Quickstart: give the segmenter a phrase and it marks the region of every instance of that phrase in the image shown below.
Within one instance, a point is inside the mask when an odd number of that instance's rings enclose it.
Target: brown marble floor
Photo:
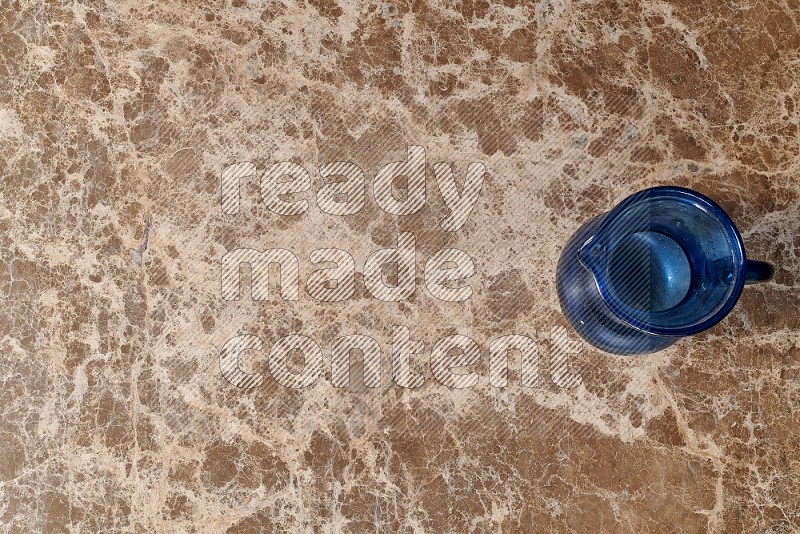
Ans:
[[[90,1],[4,0],[0,6],[0,518],[3,532],[795,532],[800,530],[800,135],[800,3],[796,1],[497,1],[367,3],[346,0]],[[746,289],[736,309],[720,325],[657,354],[632,358],[610,356],[585,345],[556,373],[554,340],[565,325],[554,290],[555,264],[564,243],[581,224],[636,190],[662,183],[689,186],[720,202],[741,229],[750,255],[776,264],[774,281]],[[385,163],[404,160],[408,145],[425,147],[426,205],[414,215],[391,215],[378,206],[370,185],[358,214],[333,216],[319,209],[320,165],[347,160],[363,169],[368,186]],[[330,366],[333,341],[349,333],[373,337],[386,355],[396,325],[425,345],[413,365],[424,374],[424,385],[411,389],[389,384],[367,389],[355,364],[350,388],[334,387]],[[289,249],[298,256],[302,283],[297,301],[281,300],[273,278],[269,301],[222,299],[219,264],[226,252],[240,247]],[[303,215],[277,215],[262,203],[257,179],[243,179],[239,215],[224,214],[220,202],[221,172],[233,162],[251,162],[258,170],[288,160],[309,171],[311,191],[290,196],[308,201]],[[404,302],[381,302],[364,289],[363,262],[378,248],[396,245],[402,231],[416,235],[416,292]],[[267,361],[273,342],[294,332],[307,336],[321,347],[325,372],[307,389],[292,389],[273,380]],[[453,333],[471,337],[480,348],[477,386],[454,390],[437,382],[426,362],[434,342]],[[318,302],[306,290],[313,249],[342,248],[355,258],[355,295],[345,302]],[[464,302],[443,302],[424,289],[422,267],[441,248],[458,248],[474,259],[473,294]],[[484,186],[464,226],[452,233],[439,227],[448,210],[433,174],[436,161],[450,164],[460,182],[471,162],[486,165]],[[490,340],[508,334],[526,334],[538,344],[538,380],[527,388],[513,358],[507,387],[494,387],[487,376]],[[244,333],[259,337],[264,346],[242,357],[242,369],[265,377],[258,387],[239,389],[223,378],[218,354],[228,340]],[[305,360],[293,352],[288,367],[299,374]]]

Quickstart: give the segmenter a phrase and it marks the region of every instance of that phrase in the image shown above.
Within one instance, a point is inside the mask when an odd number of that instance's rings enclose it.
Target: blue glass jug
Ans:
[[[746,259],[743,241],[733,222],[721,207],[700,193],[680,187],[657,187],[641,191],[627,198],[610,211],[587,222],[569,240],[559,260],[556,279],[559,300],[565,316],[582,338],[601,350],[616,354],[644,354],[664,349],[679,339],[708,329],[723,319],[737,303],[745,284],[771,279],[774,270],[770,264]]]

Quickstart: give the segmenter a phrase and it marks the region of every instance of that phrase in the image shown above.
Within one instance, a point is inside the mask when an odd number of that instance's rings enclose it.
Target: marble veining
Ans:
[[[0,524],[5,532],[790,532],[800,531],[800,139],[799,135],[800,5],[797,0],[744,0],[737,2],[602,0],[364,2],[351,0],[56,1],[6,0],[0,7]],[[665,183],[694,188],[722,205],[743,232],[749,255],[776,264],[775,280],[746,290],[733,313],[716,327],[652,356],[632,358],[608,356],[586,345],[555,372],[553,342],[565,326],[553,283],[558,254],[577,227],[636,190]],[[219,265],[226,252],[240,247],[289,249],[299,257],[302,285],[313,270],[311,251],[326,247],[348,250],[356,264],[354,295],[344,302],[317,302],[303,290],[297,300],[224,300]],[[426,350],[414,366],[426,379],[421,388],[366,387],[356,360],[349,388],[332,386],[329,355],[335,339],[352,333],[372,336],[386,353],[395,326],[403,326]],[[307,212],[280,216],[261,203],[258,179],[243,179],[238,215],[222,212],[220,173],[234,162],[250,162],[261,171],[276,162],[294,162],[312,175]],[[363,288],[364,259],[405,232],[416,235],[417,290],[403,302],[381,302]],[[379,168],[405,158],[409,145],[425,147],[426,203],[414,215],[394,216],[377,205],[370,185]],[[277,339],[298,331],[319,343],[326,373],[309,389],[286,388],[268,376],[267,353]],[[454,334],[468,335],[482,348],[477,386],[456,390],[437,383],[424,359],[437,339]],[[424,261],[442,248],[458,248],[474,259],[473,296],[462,302],[443,302],[424,290]],[[367,178],[363,209],[352,215],[331,215],[318,208],[319,166],[339,160],[356,164]],[[449,163],[460,185],[471,162],[487,168],[483,188],[466,222],[455,232],[440,228],[448,209],[434,179],[433,162]],[[491,338],[524,333],[538,344],[538,380],[526,388],[513,357],[506,388],[490,385],[487,352]],[[241,333],[261,337],[265,348],[243,356],[242,367],[267,375],[262,385],[244,391],[227,382],[220,371],[219,350]],[[294,352],[288,367],[301,370],[305,361]]]

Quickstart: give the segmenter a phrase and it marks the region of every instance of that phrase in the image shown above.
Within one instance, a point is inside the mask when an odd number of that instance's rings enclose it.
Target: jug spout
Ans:
[[[578,251],[578,258],[581,264],[587,269],[594,279],[597,284],[601,283],[602,270],[607,263],[607,249],[599,235],[595,235],[588,240]]]

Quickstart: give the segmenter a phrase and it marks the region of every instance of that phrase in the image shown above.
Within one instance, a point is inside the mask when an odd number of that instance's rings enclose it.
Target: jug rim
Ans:
[[[609,211],[595,234],[580,249],[590,248],[615,221],[618,216],[633,205],[645,199],[672,199],[687,202],[705,210],[718,220],[728,235],[734,257],[736,277],[732,284],[733,288],[727,299],[717,311],[694,323],[675,326],[661,326],[648,323],[627,310],[617,302],[610,290],[604,276],[597,274],[591,269],[602,300],[619,318],[631,326],[648,334],[679,337],[691,335],[708,329],[720,322],[734,307],[738,301],[744,288],[746,276],[746,257],[743,240],[731,217],[715,202],[699,192],[679,186],[655,186],[630,195]]]

